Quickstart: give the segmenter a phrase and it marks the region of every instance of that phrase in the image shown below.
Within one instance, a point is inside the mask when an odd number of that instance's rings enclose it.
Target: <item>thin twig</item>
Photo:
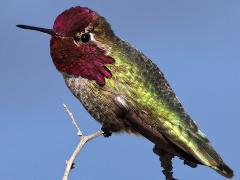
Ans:
[[[66,161],[66,166],[62,180],[68,180],[68,179],[71,169],[73,169],[74,163],[74,162],[84,145],[89,141],[97,137],[102,135],[103,133],[103,131],[97,131],[89,135],[84,135],[77,124],[77,123],[71,111],[70,112],[68,108],[64,103],[63,106],[65,110],[69,116],[72,122],[77,130],[77,134],[80,138],[80,139],[79,143],[71,156],[69,160]]]
[[[69,115],[70,119],[74,125],[77,130],[77,134],[78,136],[82,136],[83,134],[78,125],[77,124],[77,123],[71,111],[70,112],[68,108],[65,103],[64,105],[63,103],[63,106],[68,115]]]

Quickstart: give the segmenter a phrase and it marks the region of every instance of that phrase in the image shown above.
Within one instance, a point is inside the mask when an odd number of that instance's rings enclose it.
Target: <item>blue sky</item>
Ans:
[[[46,180],[61,179],[65,165],[65,160],[70,156],[78,141],[75,130],[60,104],[66,103],[74,113],[83,131],[87,134],[99,129],[100,125],[96,123],[67,89],[60,74],[56,71],[52,63],[49,52],[49,37],[44,34],[17,29],[15,25],[20,23],[45,27],[51,27],[56,16],[65,9],[78,5],[90,7],[106,17],[116,34],[129,42],[142,51],[158,65],[165,74],[171,85],[189,113],[209,138],[214,146],[222,157],[235,171],[235,179],[239,179],[240,150],[239,146],[240,72],[240,32],[240,1],[236,0],[227,1],[223,0],[203,0],[199,1],[189,0],[173,1],[153,0],[131,1],[127,0],[115,1],[84,0],[80,1],[12,0],[0,0],[0,37],[1,41],[0,56],[0,112],[1,116],[0,125],[0,140],[1,144],[0,155],[0,179],[9,180],[23,179],[36,180]],[[156,180],[163,179],[158,159],[152,152],[153,145],[143,138],[123,134],[121,135],[113,135],[110,139],[99,138],[89,143],[82,152],[76,162],[76,168],[71,174],[71,180],[78,179],[90,180],[97,179],[149,179]],[[205,179],[218,180],[225,179],[207,167],[189,168],[176,158],[174,162],[174,168],[175,176],[179,179]]]

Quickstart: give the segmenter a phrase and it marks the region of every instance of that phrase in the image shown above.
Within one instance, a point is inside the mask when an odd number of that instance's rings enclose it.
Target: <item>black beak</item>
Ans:
[[[31,26],[25,25],[15,25],[18,27],[23,29],[27,29],[41,32],[49,34],[55,36],[53,35],[58,35],[51,29],[43,28]]]

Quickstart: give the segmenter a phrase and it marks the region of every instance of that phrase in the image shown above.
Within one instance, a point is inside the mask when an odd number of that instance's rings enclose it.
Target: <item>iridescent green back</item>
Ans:
[[[167,137],[171,141],[187,152],[193,155],[199,161],[206,165],[212,166],[216,166],[221,160],[215,151],[210,145],[208,140],[198,128],[194,122],[185,111],[178,99],[166,80],[163,74],[155,64],[151,62],[148,58],[125,42],[117,38],[117,43],[113,46],[111,55],[116,60],[116,64],[107,67],[112,71],[113,78],[106,81],[106,89],[110,89],[126,97],[128,101],[132,103],[134,109],[138,110],[139,114],[149,118],[146,121],[151,127],[156,129]]]

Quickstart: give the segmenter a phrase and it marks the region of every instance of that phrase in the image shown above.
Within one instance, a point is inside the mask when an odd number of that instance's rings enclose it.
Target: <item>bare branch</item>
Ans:
[[[77,130],[77,134],[78,136],[82,136],[83,134],[76,122],[76,121],[72,113],[73,112],[70,112],[67,106],[65,105],[67,104],[63,104],[63,106],[65,110],[69,116],[72,122]]]
[[[75,159],[76,159],[84,145],[89,141],[92,140],[97,137],[103,135],[103,131],[97,131],[89,135],[84,135],[80,129],[71,111],[70,112],[68,108],[64,103],[63,106],[65,110],[69,116],[72,122],[77,130],[77,134],[80,138],[80,140],[77,146],[74,151],[69,160],[66,161],[66,166],[62,180],[68,180],[68,179],[71,169],[73,169]]]

